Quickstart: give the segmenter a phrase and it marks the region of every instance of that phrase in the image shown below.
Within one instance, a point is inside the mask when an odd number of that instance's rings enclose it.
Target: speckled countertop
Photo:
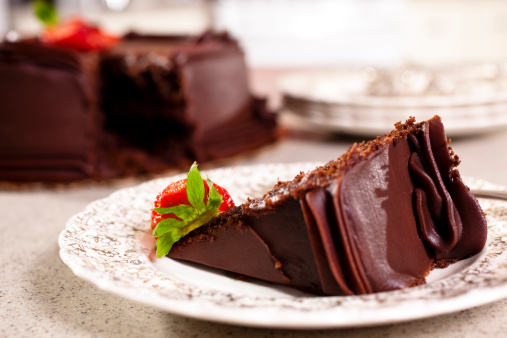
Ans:
[[[377,337],[507,337],[507,300],[447,315],[393,325],[334,330],[320,330],[310,331],[249,328],[214,323],[186,318],[139,304],[102,291],[95,286],[75,276],[59,257],[58,236],[65,226],[68,219],[94,200],[105,197],[118,189],[139,183],[143,180],[124,180],[105,184],[77,185],[60,188],[43,188],[16,190],[0,190],[0,315],[0,337],[140,337],[218,337],[227,336],[262,337]],[[274,145],[252,154],[225,162],[217,163],[207,167],[277,162],[315,161],[326,161],[342,153],[356,139],[349,137],[315,134],[303,132],[294,134]],[[462,160],[461,174],[483,179],[507,187],[507,131],[454,140],[453,148]]]

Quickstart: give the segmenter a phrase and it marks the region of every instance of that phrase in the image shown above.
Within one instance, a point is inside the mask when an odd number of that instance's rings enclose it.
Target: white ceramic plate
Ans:
[[[69,220],[65,229],[59,236],[60,256],[76,275],[109,292],[180,315],[206,320],[240,325],[279,328],[338,328],[391,323],[439,315],[472,307],[507,298],[507,201],[480,200],[488,219],[488,244],[481,254],[442,270],[433,270],[426,285],[403,290],[361,296],[319,297],[301,293],[293,289],[235,278],[224,272],[175,261],[166,257],[151,261],[148,257],[152,249],[153,242],[149,240],[150,210],[157,193],[171,182],[183,178],[185,174],[172,177],[154,180],[134,187],[120,190],[106,198],[93,202],[86,209]],[[277,178],[288,181],[301,171],[311,170],[317,165],[313,163],[277,164],[223,168],[206,172],[210,178],[228,189],[237,204],[244,202],[248,196],[258,197],[273,186]],[[467,184],[473,188],[503,190],[484,181],[468,179]]]

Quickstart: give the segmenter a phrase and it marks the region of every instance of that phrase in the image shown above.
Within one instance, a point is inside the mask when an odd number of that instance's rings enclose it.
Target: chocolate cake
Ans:
[[[418,124],[411,118],[404,124],[398,123],[394,132],[366,143],[352,146],[343,156],[307,173],[302,173],[289,182],[279,182],[264,196],[223,212],[206,225],[195,230],[177,242],[168,253],[170,257],[194,262],[250,276],[266,281],[292,286],[314,294],[333,295],[365,294],[400,289],[425,283],[425,278],[435,265],[443,266],[476,254],[482,250],[486,240],[486,221],[480,206],[463,182],[457,169],[459,161],[450,148],[440,118],[435,118]]]
[[[186,167],[194,161],[204,162],[233,155],[259,147],[275,140],[276,121],[274,115],[266,109],[264,100],[253,98],[249,91],[244,55],[237,42],[226,34],[207,33],[200,36],[143,36],[129,34],[113,47],[103,51],[80,51],[47,45],[36,39],[13,42],[4,41],[0,45],[0,91],[2,95],[2,113],[0,117],[0,181],[70,181],[89,178],[99,179],[144,173],[158,172],[169,168]]]

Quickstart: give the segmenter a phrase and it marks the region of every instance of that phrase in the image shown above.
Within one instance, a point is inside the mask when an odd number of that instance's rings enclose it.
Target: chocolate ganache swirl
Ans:
[[[311,242],[323,292],[327,294],[361,294],[393,290],[420,284],[431,269],[433,263],[445,260],[457,260],[476,254],[483,248],[486,238],[486,221],[477,201],[464,184],[456,168],[459,160],[450,150],[440,118],[436,117],[426,122],[411,125],[409,130],[395,134],[390,141],[376,144],[371,151],[361,154],[362,160],[343,167],[328,186],[310,190],[305,195],[301,203]]]
[[[458,158],[449,151],[443,126],[439,119],[434,119],[424,123],[419,133],[409,134],[408,138],[412,152],[409,161],[409,168],[414,186],[414,208],[417,218],[420,232],[427,246],[431,249],[436,260],[449,259],[461,259],[474,254],[481,250],[486,240],[486,223],[481,209],[478,203],[465,186],[456,168],[459,162]]]

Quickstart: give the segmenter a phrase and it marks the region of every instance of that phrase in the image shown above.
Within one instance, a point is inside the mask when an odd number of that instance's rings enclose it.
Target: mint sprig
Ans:
[[[58,21],[57,11],[53,2],[46,0],[38,0],[33,3],[33,9],[36,16],[43,23],[48,26],[55,25]]]
[[[161,215],[172,214],[178,218],[167,218],[160,221],[156,226],[152,234],[154,237],[158,237],[156,242],[157,248],[157,257],[161,257],[168,254],[174,244],[185,235],[208,222],[219,213],[219,208],[222,202],[222,196],[213,185],[213,182],[208,178],[206,179],[209,189],[206,203],[204,202],[205,192],[205,188],[203,180],[197,168],[197,164],[194,162],[190,169],[187,179],[186,191],[187,197],[191,205],[180,205],[164,208],[154,208],[153,210]]]

